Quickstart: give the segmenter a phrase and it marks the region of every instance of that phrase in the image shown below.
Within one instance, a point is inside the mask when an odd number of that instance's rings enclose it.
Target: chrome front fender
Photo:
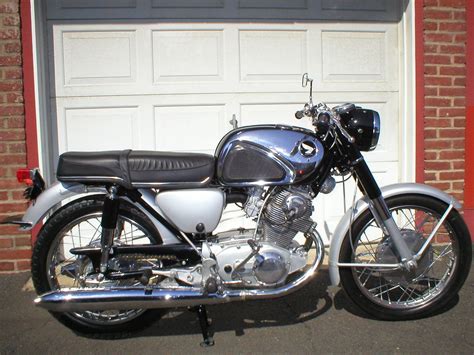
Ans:
[[[452,203],[454,208],[459,210],[462,207],[458,200],[452,196],[440,190],[430,186],[422,184],[410,183],[402,183],[385,186],[381,188],[382,195],[385,199],[396,195],[407,194],[415,194],[431,196],[440,200],[448,204]],[[339,261],[339,257],[343,240],[348,231],[350,226],[352,209],[349,209],[340,221],[335,230],[330,243],[329,260],[329,273],[332,285],[335,286],[339,285],[340,281],[339,267],[337,265]],[[352,219],[354,221],[366,210],[369,208],[367,197],[363,197],[355,203],[355,210]]]

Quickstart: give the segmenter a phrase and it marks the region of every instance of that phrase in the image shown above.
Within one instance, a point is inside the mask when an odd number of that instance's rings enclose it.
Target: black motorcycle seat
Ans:
[[[68,152],[60,155],[57,172],[57,180],[64,182],[80,182],[86,184],[93,184],[114,183],[129,188],[137,187],[178,188],[203,187],[209,184],[214,175],[215,157],[206,154],[124,150],[122,151],[87,152]]]

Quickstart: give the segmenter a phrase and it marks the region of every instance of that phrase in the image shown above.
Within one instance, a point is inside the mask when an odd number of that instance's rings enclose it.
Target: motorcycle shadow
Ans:
[[[330,282],[327,270],[322,269],[312,282],[296,292],[285,297],[275,299],[238,302],[217,305],[207,306],[208,315],[212,322],[211,331],[234,331],[237,337],[244,335],[246,329],[266,327],[273,327],[289,325],[305,322],[320,316],[332,308],[333,301],[328,289]],[[123,334],[123,338],[133,338],[146,336],[155,337],[155,336],[200,334],[200,329],[196,314],[185,309],[164,311],[162,317],[151,326],[142,331],[129,334]]]

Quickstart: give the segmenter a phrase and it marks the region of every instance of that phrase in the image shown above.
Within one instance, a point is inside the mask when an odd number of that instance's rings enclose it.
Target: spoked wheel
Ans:
[[[471,240],[468,229],[457,211],[453,209],[436,232],[434,237],[417,263],[417,268],[410,271],[398,268],[390,269],[370,266],[346,268],[341,268],[341,280],[343,287],[350,298],[365,311],[379,319],[399,320],[425,317],[437,312],[454,297],[464,282],[470,269],[472,254]],[[413,254],[417,253],[435,229],[448,207],[446,203],[431,197],[419,195],[399,195],[386,200],[388,206],[396,223],[401,231],[402,236]],[[354,222],[351,233],[346,236],[341,249],[340,260],[346,263],[381,264],[399,264],[398,255],[390,237],[385,236],[374,220],[370,211],[366,211]]]
[[[133,280],[109,281],[98,283],[95,278],[90,276],[93,271],[92,261],[84,256],[78,256],[70,253],[70,249],[87,246],[100,246],[101,230],[101,220],[103,201],[99,198],[90,198],[72,202],[58,211],[48,220],[39,233],[32,256],[32,277],[35,288],[38,294],[65,288],[85,288],[123,286],[131,286],[137,283]],[[92,311],[64,313],[53,313],[62,323],[75,330],[85,333],[106,333],[127,331],[142,328],[157,317],[154,312],[140,309]],[[139,211],[128,205],[121,204],[114,243],[124,245],[159,244],[161,240],[152,223]]]

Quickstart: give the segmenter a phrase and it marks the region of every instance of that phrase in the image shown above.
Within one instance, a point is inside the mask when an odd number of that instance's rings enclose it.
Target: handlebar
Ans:
[[[325,127],[328,127],[329,125],[336,126],[341,133],[350,143],[354,143],[355,139],[349,134],[343,126],[340,121],[340,113],[347,113],[356,106],[353,104],[346,104],[339,106],[332,108],[334,109],[329,108],[326,104],[322,103],[312,107],[308,103],[303,110],[299,110],[295,112],[295,118],[300,119],[305,116],[312,117],[313,121],[313,126],[317,127],[316,129],[318,130],[318,126],[321,126],[320,123]],[[327,131],[327,128],[323,129]]]

